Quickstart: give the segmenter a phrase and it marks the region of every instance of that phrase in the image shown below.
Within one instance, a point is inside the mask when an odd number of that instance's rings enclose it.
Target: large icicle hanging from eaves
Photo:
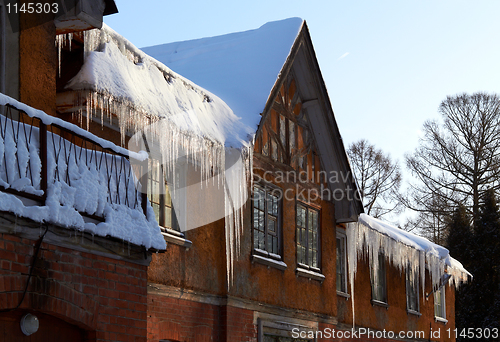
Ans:
[[[445,273],[450,275],[455,287],[458,288],[462,283],[467,282],[471,274],[456,260],[451,257],[447,249],[431,242],[426,239],[405,231],[365,214],[361,214],[357,222],[349,223],[346,228],[348,255],[348,276],[351,288],[353,319],[353,327],[355,323],[354,283],[356,275],[358,259],[367,255],[369,264],[372,269],[377,269],[379,260],[378,256],[381,252],[389,262],[400,271],[410,272],[419,275],[423,298],[425,295],[425,284],[426,270],[428,271],[431,279],[432,288],[436,289],[443,285],[442,280]],[[371,277],[376,277],[376,272],[371,272]]]
[[[180,160],[186,161],[198,169],[200,176],[200,192],[210,187],[210,182],[215,183],[222,193],[222,203],[207,203],[207,205],[222,207],[225,224],[228,287],[232,282],[234,260],[239,254],[240,238],[243,226],[243,207],[248,195],[248,185],[252,178],[251,154],[252,150],[250,141],[254,132],[246,126],[241,121],[221,99],[174,72],[164,65],[144,53],[104,24],[103,28],[84,32],[84,64],[79,72],[66,86],[67,90],[79,92],[74,106],[80,108],[80,120],[86,119],[88,128],[91,120],[110,121],[117,120],[123,144],[127,135],[135,137],[135,145],[146,132],[148,142],[156,142],[147,148],[161,154],[164,166],[171,178],[175,176],[176,163]],[[60,44],[65,41],[61,38],[56,41]]]

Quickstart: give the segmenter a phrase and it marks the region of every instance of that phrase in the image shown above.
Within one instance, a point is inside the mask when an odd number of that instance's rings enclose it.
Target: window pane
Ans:
[[[273,217],[269,217],[268,220],[269,228],[268,226],[268,231],[269,233],[273,233],[273,236],[276,232],[276,222]]]
[[[278,239],[277,237],[273,237],[272,253],[277,254],[279,254],[278,245]]]
[[[172,209],[170,207],[166,207],[165,210],[165,226],[171,228],[172,226]]]
[[[312,230],[315,232],[317,232],[318,228],[318,213],[317,211],[313,211],[311,212],[312,222]]]
[[[259,226],[259,211],[258,209],[254,207],[253,218],[253,227],[258,230]]]
[[[151,203],[153,209],[155,214],[155,217],[158,223],[159,220],[159,205],[155,203]]]
[[[274,213],[273,212],[273,204],[274,196],[272,196],[268,191],[267,198],[267,204],[266,202],[267,208],[267,212],[270,214]]]
[[[385,257],[381,252],[378,257],[378,268],[375,270],[376,274],[376,279],[374,282],[374,299],[383,302],[387,302],[386,295],[386,280],[385,261]]]
[[[345,237],[337,237],[336,242],[336,259],[337,257],[336,264],[336,280],[337,290],[343,292],[347,292],[346,274],[346,270],[345,263],[346,265],[345,252]]]
[[[258,248],[264,250],[265,250],[265,236],[264,232],[260,232],[258,233],[259,239],[259,243]]]
[[[264,232],[265,229],[264,224],[264,213],[263,211],[259,211],[259,230],[263,232]]]
[[[167,183],[165,183],[165,205],[170,207],[171,205],[172,207],[171,196]]]

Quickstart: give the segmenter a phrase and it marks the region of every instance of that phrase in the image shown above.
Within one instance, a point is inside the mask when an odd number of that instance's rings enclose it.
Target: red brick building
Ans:
[[[91,29],[102,25],[102,16],[117,11],[113,1],[79,1],[66,13],[30,14],[23,12],[8,14],[4,3],[0,4],[2,49],[1,54],[1,83],[2,101],[0,126],[2,151],[0,166],[1,191],[0,238],[0,341],[146,341],[147,321],[147,269],[151,256],[156,249],[146,243],[129,243],[121,233],[110,229],[102,234],[98,230],[109,220],[100,208],[77,208],[78,198],[86,194],[77,190],[78,177],[83,175],[77,168],[71,170],[73,161],[63,158],[65,152],[80,150],[90,157],[94,151],[108,160],[128,165],[128,156],[112,144],[101,146],[103,141],[79,128],[53,117],[61,116],[56,107],[58,77],[58,50],[54,43],[57,34]],[[105,209],[112,205],[128,207],[128,212],[135,211],[146,221],[140,201],[140,193],[134,193],[138,202],[124,201],[124,196],[114,196],[118,187],[123,186],[125,177],[120,180],[111,177],[117,187],[110,186],[104,191],[108,194],[99,200],[90,197],[88,203],[101,203]],[[69,203],[56,193],[58,188],[64,188],[73,200]],[[28,314],[23,328],[29,333],[32,326],[38,326],[38,331],[28,336],[22,332],[21,321]],[[74,160],[77,166],[83,166],[85,158],[80,154]],[[87,171],[96,165],[89,161]],[[93,183],[84,182],[81,190]],[[45,113],[34,111],[31,107],[39,109]],[[94,227],[94,232],[84,229]],[[62,170],[69,165],[69,172]],[[54,159],[54,152],[60,157]]]
[[[31,17],[23,14],[3,27],[2,35],[9,52],[2,62],[2,114],[0,118],[0,213],[0,339],[7,341],[272,341],[373,340],[455,340],[446,333],[454,329],[454,289],[448,275],[457,282],[466,277],[465,271],[440,248],[365,216],[305,21],[295,18],[268,24],[257,30],[204,40],[205,48],[193,65],[188,54],[200,46],[189,42],[140,50],[108,27],[91,31],[102,24],[102,15],[117,11],[112,0],[100,4],[82,0],[64,15]],[[179,75],[173,71],[177,59],[169,59],[174,50],[185,68]],[[414,336],[378,335],[384,332],[423,332]],[[188,157],[182,155],[173,141],[186,148]],[[29,336],[25,333],[38,322],[38,330]]]
[[[316,341],[337,340],[419,340],[450,341],[454,326],[454,291],[448,278],[441,280],[457,266],[455,276],[457,283],[467,277],[466,271],[448,257],[447,251],[427,241],[365,216],[365,235],[360,236],[357,223],[363,210],[305,22],[294,18],[279,22],[269,23],[256,30],[205,39],[154,46],[144,50],[210,91],[220,95],[240,116],[258,116],[253,147],[253,174],[252,195],[245,207],[239,255],[230,269],[226,262],[224,224],[222,220],[184,233],[190,247],[169,243],[166,253],[155,255],[148,270],[148,341],[288,341],[292,339]],[[277,56],[282,56],[271,83],[263,92],[264,98],[248,90],[263,86],[257,80],[268,78],[266,64],[273,65]],[[254,113],[242,106],[253,101],[257,103]],[[429,270],[440,268],[432,277]]]

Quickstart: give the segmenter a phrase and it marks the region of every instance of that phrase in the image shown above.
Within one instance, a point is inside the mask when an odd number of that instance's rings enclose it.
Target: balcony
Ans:
[[[61,227],[74,229],[78,231],[106,237],[114,237],[133,244],[159,250],[164,249],[165,244],[146,195],[141,192],[141,182],[136,175],[147,175],[143,168],[147,168],[147,158],[145,154],[131,152],[96,136],[74,125],[34,109],[0,93],[0,195],[0,211],[8,212],[40,223],[45,222]]]

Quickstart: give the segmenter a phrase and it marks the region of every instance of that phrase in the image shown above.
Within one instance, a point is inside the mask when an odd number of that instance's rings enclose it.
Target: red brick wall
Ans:
[[[26,296],[20,308],[42,312],[55,316],[86,330],[88,341],[146,341],[147,281],[147,267],[129,262],[104,257],[43,243],[41,247]],[[35,241],[0,233],[0,309],[12,308],[17,305],[23,293],[34,251]]]
[[[187,342],[206,342],[213,341],[230,342],[257,341],[257,327],[253,322],[253,311],[229,306],[221,306],[174,298],[158,295],[148,294],[148,341],[156,342],[163,339]]]
[[[253,311],[229,306],[225,306],[221,308],[221,323],[223,331],[221,341],[230,342],[234,341],[237,342],[251,342],[257,342],[257,325],[253,321]]]
[[[176,341],[219,341],[219,323],[220,313],[219,306],[155,295],[148,295],[148,341],[158,341],[162,339],[168,339]]]

